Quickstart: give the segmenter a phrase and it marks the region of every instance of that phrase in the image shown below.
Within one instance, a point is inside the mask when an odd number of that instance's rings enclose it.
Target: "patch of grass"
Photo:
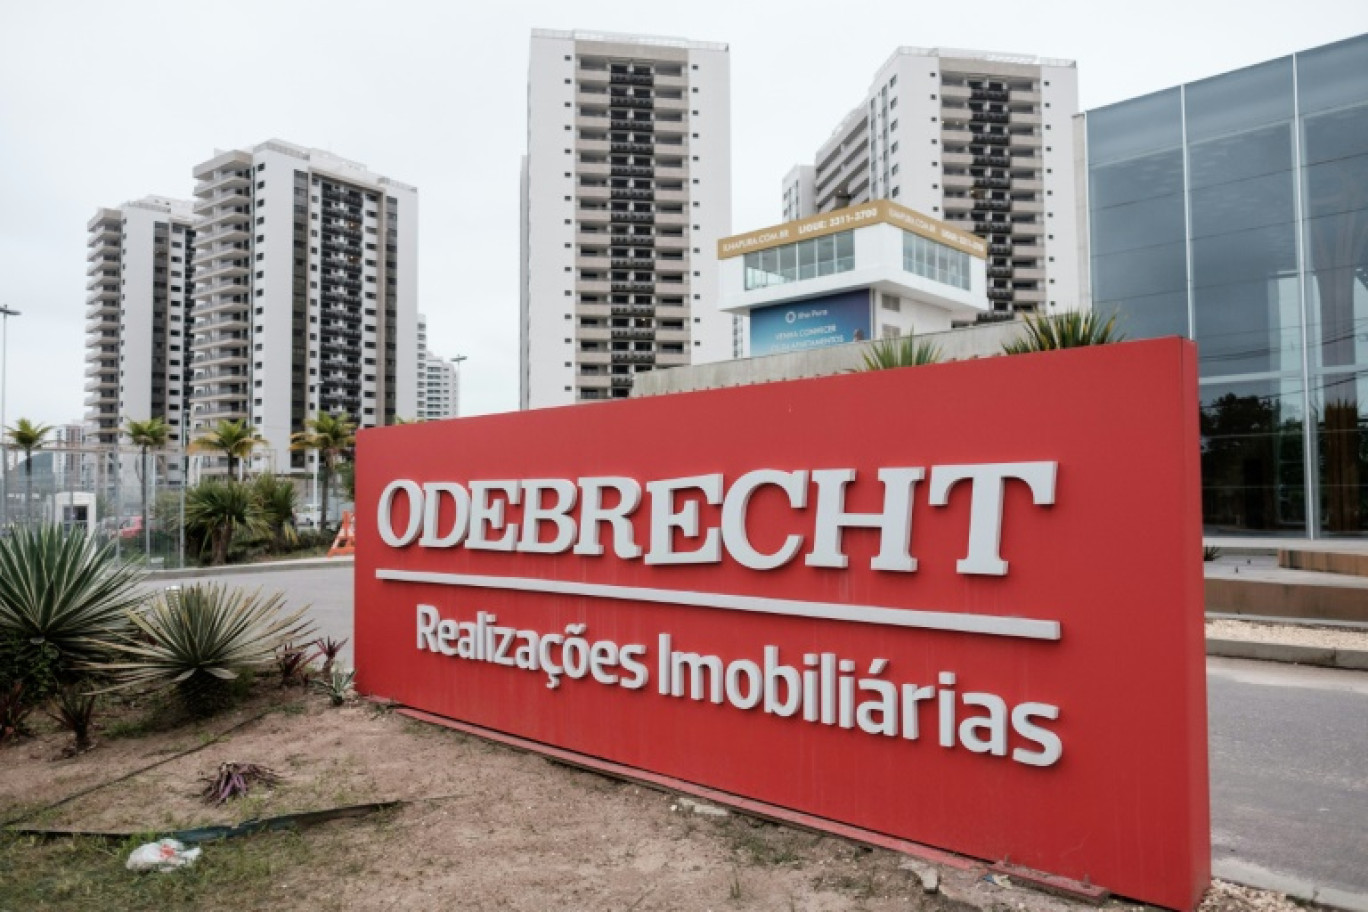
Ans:
[[[801,866],[801,856],[799,843],[803,835],[797,831],[779,827],[765,822],[742,817],[733,817],[728,835],[732,851],[748,864],[754,866]]]
[[[310,865],[316,855],[306,834],[283,832],[208,844],[196,865],[170,874],[135,874],[123,868],[130,851],[152,836],[122,842],[95,839],[43,840],[0,833],[0,910],[29,910],[33,912],[97,910],[130,910],[190,908],[210,910],[276,907],[281,897],[274,885],[282,874]]]

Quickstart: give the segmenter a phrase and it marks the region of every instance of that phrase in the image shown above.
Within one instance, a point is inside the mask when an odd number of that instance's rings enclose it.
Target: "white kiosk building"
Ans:
[[[971,323],[990,310],[986,279],[986,242],[967,232],[884,199],[865,203],[719,240],[720,308],[749,320],[749,354],[755,356],[816,348],[862,340],[949,331],[953,326]]]

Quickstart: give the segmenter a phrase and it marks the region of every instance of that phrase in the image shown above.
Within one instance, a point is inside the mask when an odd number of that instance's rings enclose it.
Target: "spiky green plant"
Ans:
[[[281,592],[264,598],[259,590],[250,591],[213,584],[200,584],[161,593],[145,609],[127,614],[136,628],[136,635],[123,637],[111,646],[122,658],[101,667],[118,681],[114,688],[176,689],[186,710],[201,717],[225,707],[230,701],[230,683],[244,673],[273,666],[277,649],[286,643],[312,637],[312,624],[303,617],[308,606],[285,614]]]
[[[288,481],[271,474],[261,474],[251,481],[252,495],[260,507],[263,521],[269,527],[274,545],[294,546],[299,540],[294,524],[294,516],[297,504],[297,493],[295,487]]]
[[[185,506],[186,528],[206,542],[210,550],[212,565],[225,563],[234,534],[240,531],[250,535],[265,535],[270,531],[261,505],[253,495],[252,487],[242,482],[207,479],[188,491]]]
[[[942,358],[942,352],[938,345],[925,341],[920,341],[910,334],[902,337],[878,340],[867,347],[862,356],[865,371],[882,370],[939,363]]]
[[[127,630],[127,610],[143,601],[138,587],[145,576],[139,567],[117,557],[113,543],[77,532],[49,526],[17,530],[9,537],[0,539],[0,639],[24,641],[30,646],[52,646],[56,651],[54,672],[59,684],[73,679],[79,669],[105,657],[103,643]],[[35,699],[46,694],[32,693]]]
[[[59,690],[53,700],[54,705],[48,715],[73,734],[74,742],[68,751],[69,754],[77,754],[89,750],[93,745],[89,736],[97,697],[85,692],[85,688],[77,684],[69,684]]]
[[[338,667],[334,667],[314,681],[312,686],[330,699],[331,706],[342,706],[353,693],[353,683],[355,675],[355,670],[345,670]]]
[[[1002,344],[1005,354],[1020,354],[1113,343],[1123,341],[1125,337],[1116,327],[1116,314],[1103,321],[1098,313],[1091,311],[1086,312],[1073,311],[1055,315],[1037,315],[1028,317],[1023,321],[1024,335]]]

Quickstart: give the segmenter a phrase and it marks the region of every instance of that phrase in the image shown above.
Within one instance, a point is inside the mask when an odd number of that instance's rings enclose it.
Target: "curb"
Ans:
[[[1207,656],[1261,660],[1351,670],[1368,671],[1368,651],[1226,639],[1208,638],[1205,643]]]
[[[280,572],[303,569],[315,569],[346,565],[351,566],[355,559],[349,555],[335,558],[313,558],[291,561],[276,561],[250,564],[149,571],[147,577],[148,581],[185,579],[203,577],[244,575]]]

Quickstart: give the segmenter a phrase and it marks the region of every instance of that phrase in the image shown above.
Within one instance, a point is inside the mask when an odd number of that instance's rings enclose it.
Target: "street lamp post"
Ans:
[[[454,417],[460,417],[461,413],[460,403],[461,385],[461,363],[468,359],[468,356],[462,355],[458,355],[451,358],[452,363],[455,365],[455,386],[456,386],[454,398]]]
[[[0,529],[8,529],[8,451],[5,412],[5,380],[8,366],[7,347],[7,325],[9,316],[21,316],[21,312],[6,305],[0,305]]]

